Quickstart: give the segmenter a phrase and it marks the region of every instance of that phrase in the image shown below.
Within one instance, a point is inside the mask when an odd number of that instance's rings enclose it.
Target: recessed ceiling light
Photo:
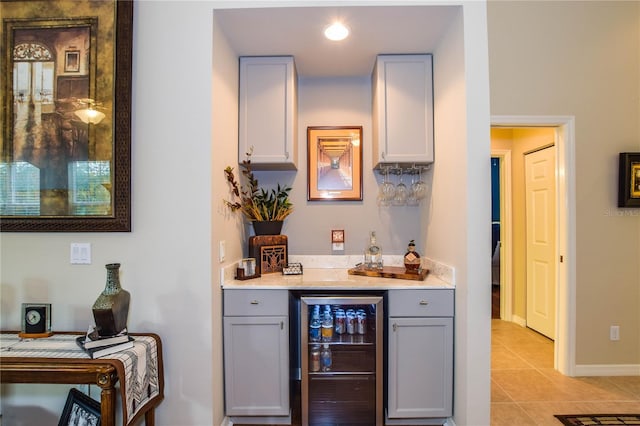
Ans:
[[[339,41],[345,39],[349,34],[349,29],[341,23],[337,22],[325,28],[324,34],[327,39],[334,41]]]

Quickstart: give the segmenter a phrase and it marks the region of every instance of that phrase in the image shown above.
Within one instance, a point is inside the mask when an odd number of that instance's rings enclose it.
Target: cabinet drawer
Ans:
[[[288,315],[288,290],[224,290],[224,316],[257,316]]]
[[[389,308],[388,306],[389,316],[398,317],[448,317],[454,315],[454,290],[450,289],[426,289],[424,290],[389,290],[388,295]]]

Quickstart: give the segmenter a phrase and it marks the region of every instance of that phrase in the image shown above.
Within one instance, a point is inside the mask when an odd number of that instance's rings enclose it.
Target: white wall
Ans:
[[[19,328],[18,304],[41,295],[54,304],[55,329],[84,329],[90,318],[90,307],[104,285],[104,263],[122,262],[122,285],[133,294],[129,326],[132,331],[158,332],[163,338],[166,379],[165,399],[155,415],[158,425],[218,425],[222,419],[222,363],[220,267],[241,257],[245,230],[237,215],[230,215],[222,203],[227,189],[222,171],[226,165],[235,165],[237,136],[237,62],[223,35],[216,29],[213,8],[221,2],[193,1],[138,1],[135,7],[134,37],[132,170],[133,232],[124,234],[1,234],[2,328]],[[387,230],[391,247],[403,250],[415,227],[407,218],[424,218],[424,211],[431,211],[431,235],[423,240],[436,259],[442,258],[457,268],[459,292],[456,303],[456,420],[458,424],[488,424],[489,413],[489,324],[489,298],[482,304],[483,276],[489,277],[488,227],[488,185],[489,175],[488,90],[486,69],[485,3],[469,1],[442,44],[455,50],[442,69],[450,71],[463,64],[471,71],[463,75],[456,73],[437,84],[453,86],[447,108],[457,116],[453,120],[440,116],[436,154],[455,168],[441,170],[437,197],[443,197],[450,182],[462,183],[456,196],[448,195],[430,208],[390,217],[380,216],[373,195],[377,191],[369,151],[365,150],[365,200],[361,206],[346,203],[329,209],[318,205],[312,215],[324,221],[308,242],[303,239],[311,228],[306,220],[306,171],[288,176],[296,183],[295,200],[302,208],[285,228],[299,254],[326,253],[330,227],[343,224],[354,232],[346,246],[356,254],[364,243],[364,231],[397,221],[405,224]],[[303,83],[300,129],[302,144],[306,143],[306,126],[355,120],[370,129],[368,81],[347,79],[345,88],[350,112],[340,118],[328,107],[331,93],[322,81]],[[52,420],[61,412],[68,387],[62,386],[54,397],[36,391],[37,386],[4,387],[2,405],[4,419],[10,424],[42,424],[26,414],[34,406],[42,406]],[[68,266],[68,243],[85,241],[93,244],[94,260],[91,266]],[[218,240],[227,242],[227,259],[218,262]],[[286,5],[309,5],[323,2],[299,0]],[[410,4],[430,4],[419,0]]]
[[[629,371],[640,371],[640,224],[640,209],[617,209],[618,167],[618,152],[640,152],[640,2],[606,1],[509,2],[493,1],[488,4],[491,89],[491,111],[493,115],[552,115],[575,116],[576,248],[576,338],[575,363],[586,373],[593,371],[606,374],[607,367],[622,367]],[[609,325],[620,325],[621,339],[615,343],[609,340]]]
[[[434,88],[435,96],[442,101],[437,103],[436,127],[440,141],[436,146],[437,163],[434,172],[432,217],[428,232],[428,245],[434,252],[434,257],[456,266],[455,370],[454,421],[460,425],[488,425],[490,416],[490,290],[487,284],[490,280],[490,156],[488,66],[486,36],[486,5],[480,2],[466,2],[456,22],[445,35],[436,52],[440,57],[434,62],[436,78]]]
[[[169,2],[141,1],[135,3],[134,16],[132,138],[132,233],[74,233],[1,234],[2,329],[20,329],[20,302],[47,300],[53,304],[53,326],[55,330],[85,330],[91,319],[91,306],[104,287],[106,275],[104,264],[112,262],[121,262],[121,285],[132,293],[128,328],[134,332],[156,332],[162,337],[164,346],[165,398],[157,411],[157,423],[168,425],[213,425],[213,388],[212,354],[219,350],[219,340],[214,347],[212,339],[213,312],[211,308],[211,162],[211,96],[212,6],[205,2]],[[4,425],[55,424],[64,406],[68,386],[3,385],[2,412]],[[87,266],[69,266],[69,246],[70,242],[91,242],[93,263]],[[215,380],[219,381],[220,371],[215,370]]]
[[[277,183],[285,183],[292,186],[291,198],[296,211],[285,221],[283,233],[289,237],[289,252],[302,255],[331,255],[330,230],[335,229],[345,229],[345,249],[343,254],[359,254],[363,252],[370,231],[375,230],[384,254],[403,254],[410,239],[419,240],[423,233],[424,228],[420,222],[420,207],[378,207],[376,198],[380,176],[372,171],[371,92],[371,81],[369,77],[346,77],[340,78],[300,78],[298,86],[298,137],[299,143],[297,172],[255,172],[261,185],[273,186]],[[307,202],[307,126],[363,126],[363,202],[327,201]]]

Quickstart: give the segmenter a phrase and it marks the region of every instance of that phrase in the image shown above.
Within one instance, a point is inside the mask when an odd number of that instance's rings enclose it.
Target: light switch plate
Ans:
[[[91,243],[71,243],[70,250],[70,264],[91,264]]]
[[[225,261],[226,253],[226,241],[224,240],[220,240],[219,243],[219,262],[221,263]]]
[[[332,251],[344,251],[344,243],[332,243]]]

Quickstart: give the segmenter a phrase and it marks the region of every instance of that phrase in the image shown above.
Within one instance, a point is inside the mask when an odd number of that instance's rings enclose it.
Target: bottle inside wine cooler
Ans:
[[[310,357],[309,370],[312,372],[319,372],[321,369],[321,354],[320,345],[313,345],[313,346],[310,351]]]
[[[321,332],[322,337],[322,341],[331,341],[333,337],[333,330],[334,332],[333,323],[333,317],[330,308],[327,310],[326,308],[325,310],[322,323]]]
[[[321,323],[319,311],[313,311],[309,329],[309,340],[312,342],[319,342],[321,339]]]
[[[325,372],[331,371],[332,361],[332,354],[328,344],[324,344],[322,349],[320,353],[321,365],[321,369],[324,373]]]

